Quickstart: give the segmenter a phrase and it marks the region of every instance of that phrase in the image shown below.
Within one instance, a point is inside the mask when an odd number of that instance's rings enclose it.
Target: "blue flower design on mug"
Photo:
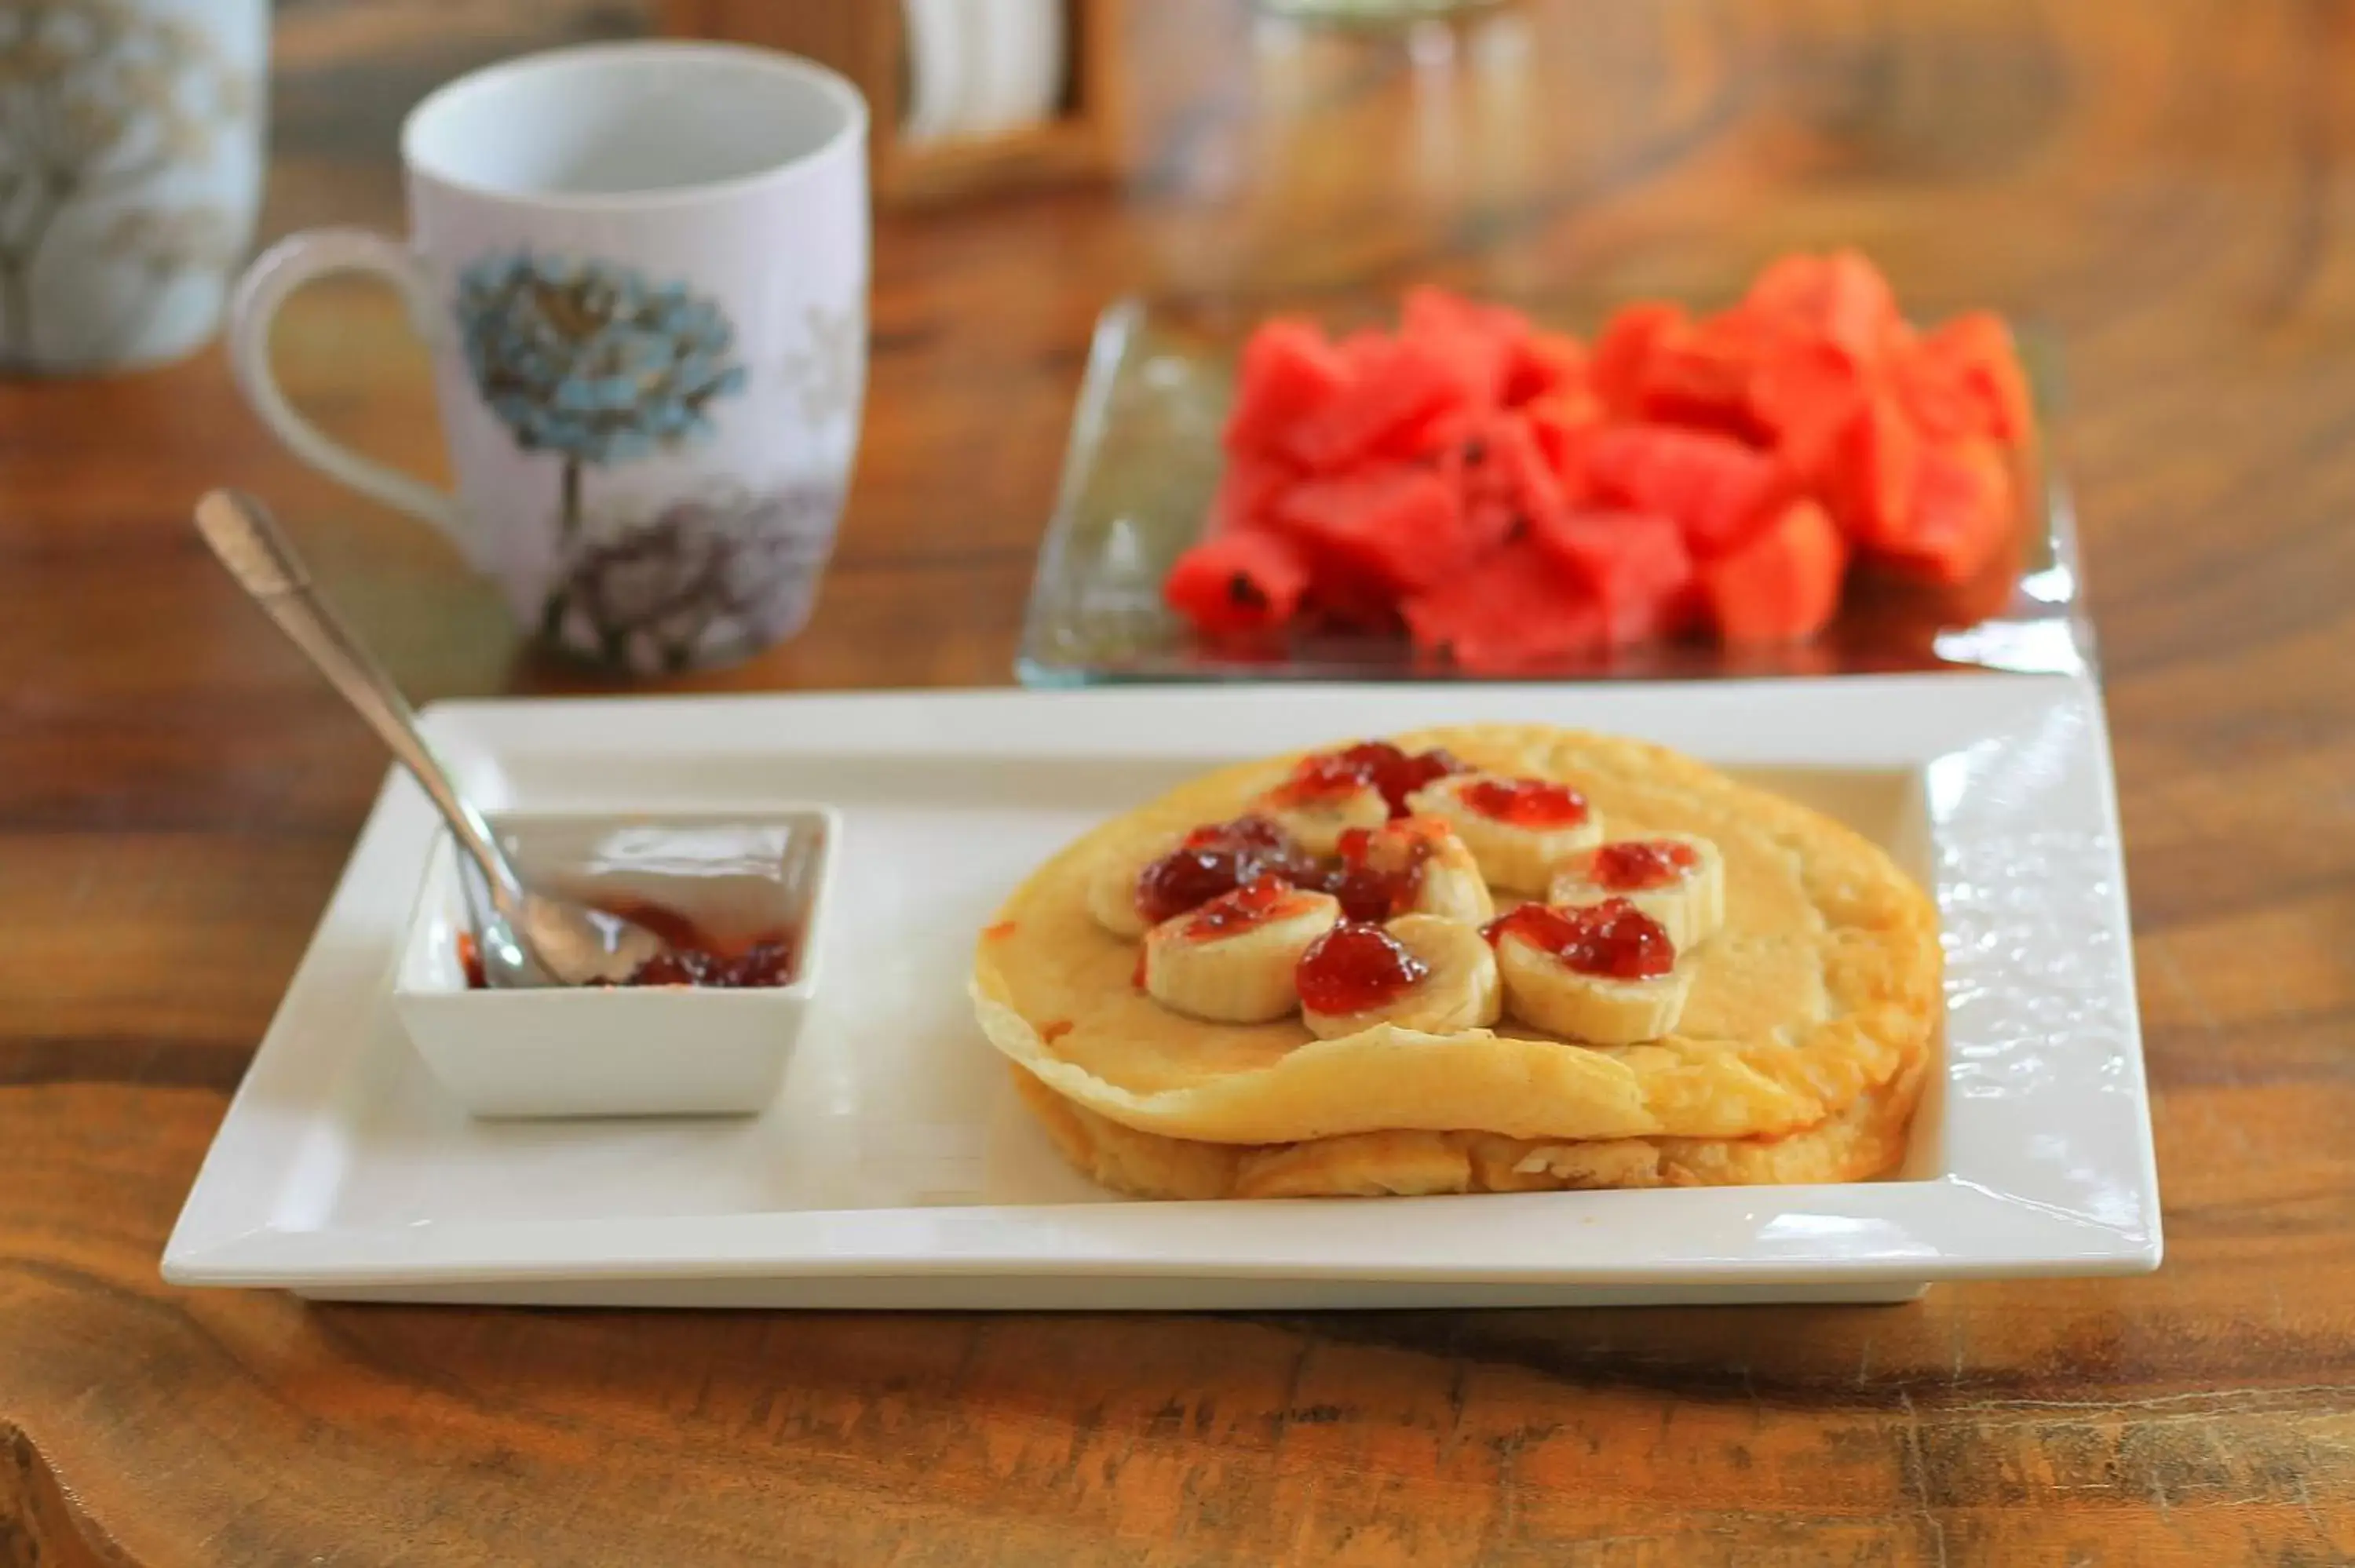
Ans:
[[[744,390],[746,369],[734,357],[736,332],[719,304],[676,281],[658,284],[632,269],[599,260],[536,254],[527,249],[478,259],[459,277],[455,304],[461,350],[477,391],[523,450],[558,453],[563,460],[560,518],[567,541],[580,530],[581,466],[625,463],[712,435],[711,404]]]

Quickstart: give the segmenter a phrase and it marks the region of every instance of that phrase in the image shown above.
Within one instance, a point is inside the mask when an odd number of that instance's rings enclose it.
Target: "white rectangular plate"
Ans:
[[[176,1283],[282,1287],[320,1298],[643,1305],[1056,1308],[1313,1308],[1905,1298],[1940,1278],[2141,1272],[2159,1259],[2158,1209],[2106,738],[2094,687],[2069,677],[1952,675],[1620,686],[1190,688],[461,704],[434,710],[429,727],[485,804],[517,810],[745,807],[824,800],[845,817],[821,990],[779,1100],[758,1118],[524,1123],[472,1121],[438,1091],[391,1018],[387,979],[435,821],[406,778],[390,779],[189,1197],[163,1262]],[[1210,767],[1284,749],[1443,722],[1540,721],[1646,736],[1747,774],[1850,821],[1936,889],[1949,964],[1944,1062],[1898,1178],[1849,1185],[1243,1203],[1122,1202],[1069,1171],[1028,1123],[964,999],[971,942],[1000,897],[1041,858],[1091,824]]]

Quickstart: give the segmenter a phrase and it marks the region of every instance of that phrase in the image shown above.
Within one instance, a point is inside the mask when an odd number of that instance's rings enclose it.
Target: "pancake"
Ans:
[[[1488,1133],[1389,1130],[1277,1145],[1235,1145],[1172,1139],[1128,1128],[1062,1097],[1018,1065],[1011,1068],[1020,1096],[1066,1160],[1099,1184],[1131,1196],[1155,1199],[1300,1198],[1853,1181],[1886,1174],[1902,1161],[1926,1063],[1917,1063],[1823,1122],[1778,1139],[1551,1141],[1510,1139]]]
[[[1201,1023],[1167,1010],[1134,987],[1136,944],[1108,933],[1088,914],[1086,886],[1102,856],[1138,857],[1162,835],[1232,817],[1289,772],[1298,754],[1221,769],[1096,828],[1049,861],[1010,896],[978,941],[971,994],[991,1044],[1074,1112],[1173,1144],[1165,1164],[1217,1167],[1225,1157],[1180,1151],[1194,1144],[1260,1146],[1258,1171],[1272,1170],[1263,1146],[1286,1145],[1309,1190],[1348,1191],[1355,1135],[1444,1134],[1391,1144],[1400,1157],[1365,1169],[1404,1171],[1411,1161],[1508,1177],[1540,1146],[1575,1148],[1550,1185],[1641,1184],[1727,1171],[1722,1180],[1835,1180],[1814,1171],[1878,1168],[1902,1125],[1938,1017],[1941,964],[1933,905],[1879,849],[1832,820],[1655,745],[1541,726],[1485,726],[1429,730],[1391,738],[1412,751],[1443,746],[1476,769],[1567,781],[1584,792],[1614,838],[1672,831],[1707,837],[1724,856],[1726,921],[1715,937],[1681,960],[1693,969],[1691,993],[1674,1032],[1661,1039],[1607,1049],[1549,1037],[1514,1022],[1439,1036],[1383,1025],[1317,1042],[1296,1017],[1248,1026]],[[1239,1189],[1236,1175],[1138,1180],[1135,1190]],[[1099,1133],[1083,1147],[1111,1147],[1115,1135]],[[1479,1156],[1482,1134],[1505,1143]],[[1625,1181],[1592,1180],[1625,1166]],[[1762,1153],[1787,1143],[1812,1152]]]

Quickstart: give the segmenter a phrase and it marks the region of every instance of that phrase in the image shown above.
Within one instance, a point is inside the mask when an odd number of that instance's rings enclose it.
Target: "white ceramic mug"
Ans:
[[[818,65],[778,53],[732,45],[653,41],[562,49],[496,65],[438,90],[410,113],[401,134],[412,233],[406,243],[356,230],[318,230],[288,238],[250,268],[231,303],[229,347],[240,384],[260,416],[297,455],[356,489],[443,529],[503,588],[518,619],[560,652],[644,673],[734,660],[798,630],[810,615],[849,480],[863,400],[869,238],[864,101],[851,83]],[[432,352],[442,423],[458,484],[454,496],[337,445],[291,407],[268,366],[269,326],[282,301],[312,278],[352,270],[380,275],[399,287]]]

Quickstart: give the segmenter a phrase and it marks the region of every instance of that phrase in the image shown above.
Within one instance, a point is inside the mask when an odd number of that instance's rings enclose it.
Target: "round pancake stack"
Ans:
[[[1494,1028],[1427,1035],[1381,1022],[1342,1038],[1316,1040],[1297,1016],[1250,1026],[1203,1022],[1169,1011],[1136,987],[1137,943],[1111,934],[1090,915],[1087,892],[1098,867],[1175,833],[1234,818],[1288,776],[1302,753],[1220,770],[1094,830],[1048,862],[1014,893],[978,942],[972,991],[982,1029],[1011,1063],[1023,1097],[1066,1157],[1102,1184],[1139,1196],[1185,1198],[1353,1195],[1851,1181],[1883,1173],[1901,1160],[1939,1017],[1941,962],[1934,906],[1880,849],[1826,817],[1654,745],[1548,727],[1483,725],[1391,736],[1407,751],[1444,747],[1473,769],[1574,785],[1614,839],[1678,832],[1709,839],[1723,855],[1724,925],[1680,962],[1692,966],[1691,991],[1670,1034],[1608,1048],[1547,1036],[1508,1017]]]

